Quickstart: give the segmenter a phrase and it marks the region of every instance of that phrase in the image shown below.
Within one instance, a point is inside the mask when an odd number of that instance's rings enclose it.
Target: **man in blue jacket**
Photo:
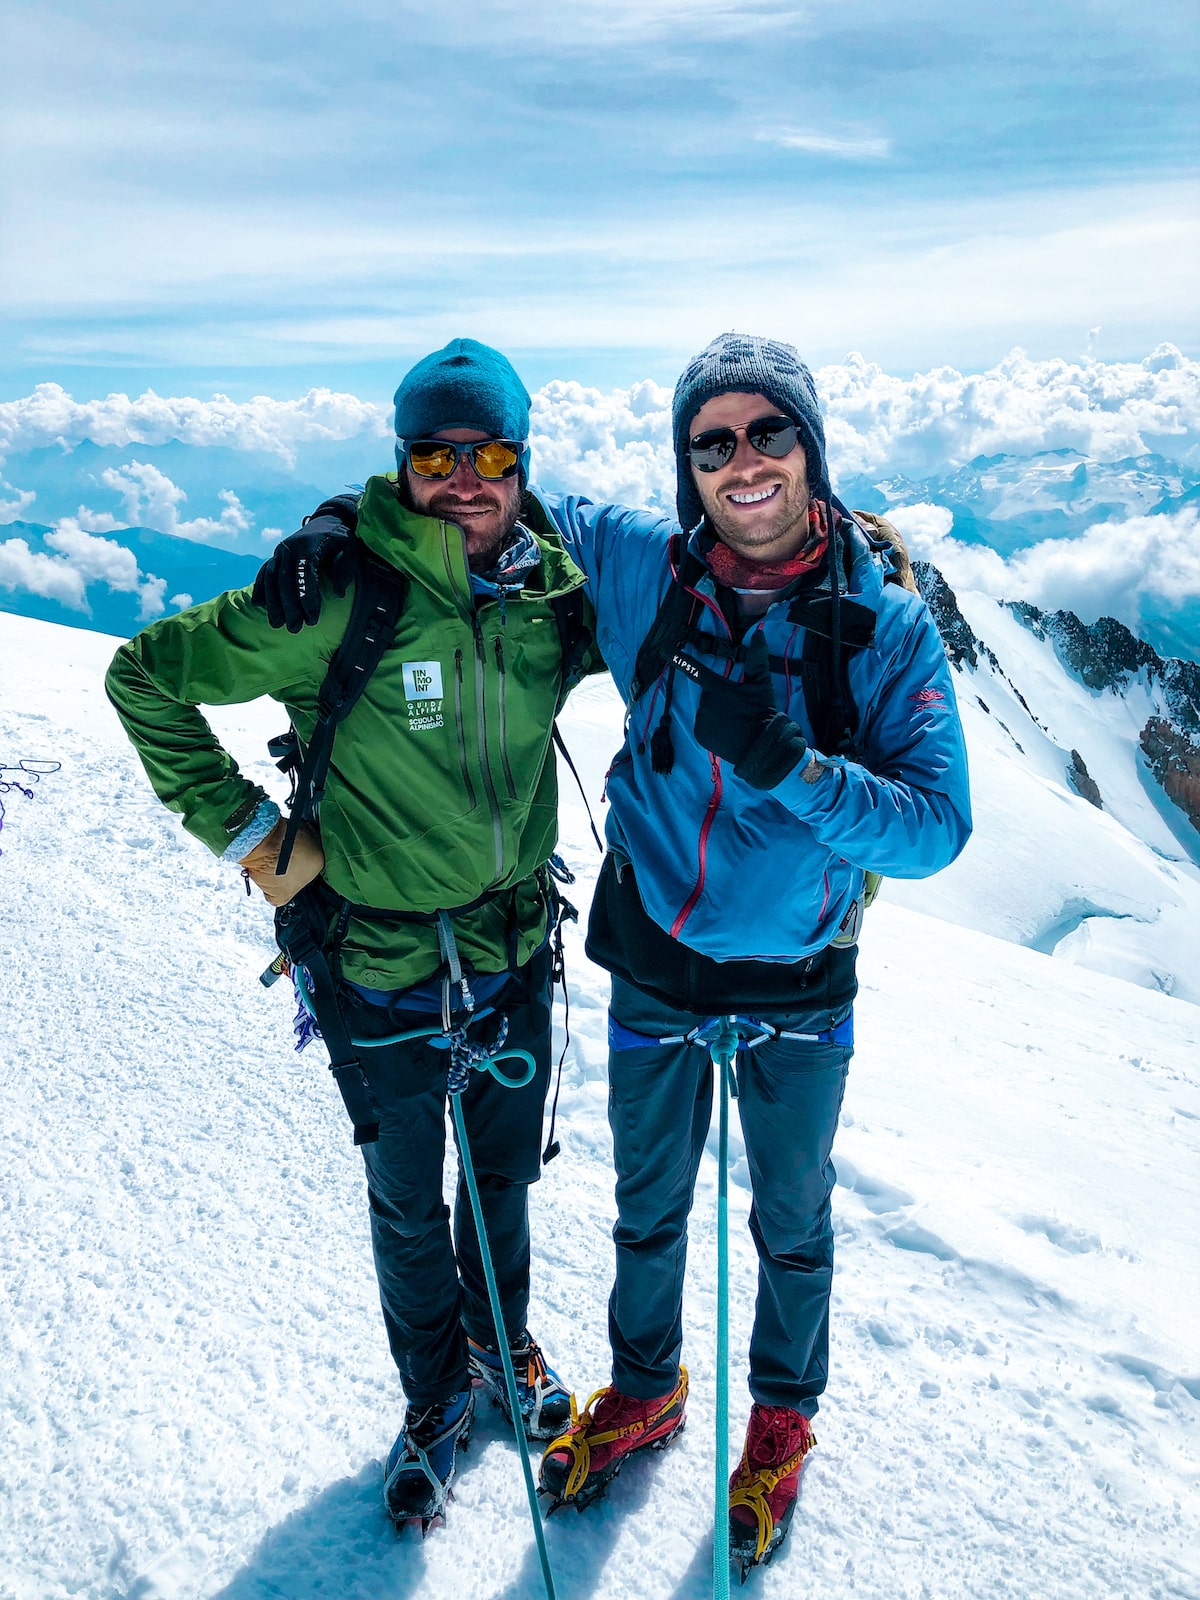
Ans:
[[[748,1360],[752,1413],[730,1496],[730,1546],[743,1568],[772,1555],[786,1534],[826,1377],[833,1246],[831,1151],[852,1050],[856,946],[867,874],[926,877],[953,861],[971,832],[965,749],[945,652],[925,603],[890,578],[893,564],[831,493],[821,419],[811,375],[788,344],[727,333],[694,358],[677,384],[673,408],[679,522],[575,497],[541,497],[586,577],[603,654],[629,711],[626,740],[608,775],[608,848],[591,909],[587,953],[611,973],[610,1112],[617,1179],[616,1274],[609,1309],[614,1378],[544,1455],[540,1485],[556,1501],[582,1506],[601,1495],[632,1451],[666,1443],[683,1424],[688,1379],[680,1357],[687,1220],[711,1115],[713,1076],[704,1030],[716,1015],[736,1014],[757,1044],[738,1053],[738,1103],[752,1185],[751,1230],[759,1257],[759,1291]]]
[[[568,498],[550,507],[588,579],[603,654],[630,713],[626,741],[608,776],[608,849],[592,906],[587,953],[611,972],[610,1111],[617,1176],[616,1277],[609,1305],[614,1380],[545,1455],[540,1482],[557,1501],[585,1502],[601,1494],[629,1452],[666,1441],[682,1424],[688,1379],[680,1361],[687,1219],[712,1111],[713,1076],[703,1030],[716,1013],[755,1019],[764,1041],[738,1055],[738,1102],[754,1198],[749,1222],[759,1258],[759,1291],[748,1360],[752,1408],[743,1457],[731,1484],[731,1548],[745,1567],[772,1554],[786,1532],[827,1371],[833,1247],[831,1150],[851,1054],[856,945],[866,871],[897,877],[929,876],[957,856],[970,832],[965,750],[944,648],[924,602],[886,577],[890,567],[832,495],[813,380],[789,345],[725,334],[688,365],[675,390],[673,413],[680,531],[652,516]]]

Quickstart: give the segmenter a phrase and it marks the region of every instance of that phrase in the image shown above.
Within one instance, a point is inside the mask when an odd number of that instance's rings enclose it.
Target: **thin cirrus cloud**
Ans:
[[[886,160],[891,156],[892,146],[890,138],[861,131],[847,131],[840,134],[782,127],[758,132],[757,138],[785,149],[802,151],[849,160]]]
[[[1141,11],[1085,0],[1003,9],[930,0],[914,15],[877,0],[795,6],[710,0],[497,1],[483,27],[470,9],[439,13],[410,0],[348,0],[336,9],[294,0],[286,21],[220,0],[198,12],[118,0],[99,11],[80,0],[9,5],[3,286],[0,373],[9,390],[79,369],[246,372],[306,364],[315,380],[345,389],[333,374],[372,351],[415,355],[429,330],[450,327],[567,358],[559,369],[585,379],[615,370],[605,351],[628,352],[623,382],[665,373],[708,330],[769,304],[802,328],[807,352],[826,361],[852,348],[910,368],[941,360],[984,367],[1017,342],[1041,354],[1079,350],[1087,328],[1103,323],[1111,355],[1197,339],[1193,290],[1179,264],[1195,256],[1183,183],[1194,148],[1195,10],[1175,0]]]

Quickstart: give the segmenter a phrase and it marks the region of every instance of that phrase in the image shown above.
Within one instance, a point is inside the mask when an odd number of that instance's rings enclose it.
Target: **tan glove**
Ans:
[[[287,826],[283,818],[240,862],[246,876],[261,889],[267,901],[274,906],[282,906],[322,873],[325,863],[323,851],[317,836],[307,824],[301,824],[297,832],[286,872],[278,876],[276,870]]]

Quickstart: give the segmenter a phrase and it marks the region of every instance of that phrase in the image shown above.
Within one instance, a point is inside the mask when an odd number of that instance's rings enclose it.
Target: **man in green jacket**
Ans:
[[[387,1335],[409,1406],[386,1467],[385,1502],[397,1523],[440,1515],[472,1414],[473,1378],[509,1410],[479,1249],[460,1169],[453,1233],[442,1189],[449,1034],[462,1044],[494,1046],[507,1019],[506,1047],[527,1051],[537,1069],[526,1087],[509,1089],[488,1072],[474,1072],[461,1098],[528,1436],[550,1439],[569,1421],[569,1397],[526,1329],[530,1263],[527,1187],[539,1174],[543,1106],[550,1076],[551,950],[556,899],[546,867],[557,836],[557,784],[551,744],[554,715],[569,687],[560,602],[584,581],[539,503],[525,492],[530,398],[505,357],[471,340],[457,340],[414,366],[396,392],[397,473],[370,478],[358,506],[358,537],[367,553],[322,573],[319,622],[294,633],[274,628],[256,590],[237,590],[150,626],[116,652],[106,688],[160,798],[221,858],[240,865],[272,903],[315,917],[349,1039],[382,1038],[427,1027],[445,1036],[362,1049],[355,1089],[379,1130],[361,1128],[375,1262]],[[277,872],[286,821],[219,745],[197,708],[271,696],[286,706],[303,749],[318,726],[318,694],[347,625],[363,559],[383,561],[408,582],[394,636],[335,740],[318,817],[300,829],[284,873]]]

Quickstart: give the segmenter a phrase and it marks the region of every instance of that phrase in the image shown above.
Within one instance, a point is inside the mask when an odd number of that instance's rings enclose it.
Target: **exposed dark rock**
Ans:
[[[1195,741],[1163,718],[1151,717],[1140,735],[1141,747],[1154,774],[1166,794],[1184,813],[1195,827],[1200,828],[1200,741]]]
[[[943,639],[948,658],[953,666],[961,669],[964,663],[973,669],[977,668],[981,644],[962,615],[955,594],[937,568],[927,561],[917,560],[912,563],[912,570],[920,593],[928,606]]]
[[[1173,719],[1181,728],[1194,735],[1200,733],[1200,665],[1192,661],[1170,658],[1162,663],[1162,681],[1165,697]]]
[[[1100,790],[1090,775],[1083,758],[1078,751],[1073,749],[1071,753],[1071,761],[1066,771],[1067,781],[1076,793],[1099,809],[1104,809]]]
[[[1200,665],[1191,661],[1160,657],[1153,647],[1135,636],[1124,624],[1108,616],[1086,626],[1073,612],[1060,611],[1048,615],[1026,601],[1004,602],[1035,636],[1050,641],[1063,664],[1090,689],[1121,694],[1138,675],[1144,672],[1148,686],[1160,685],[1173,723],[1189,733],[1200,733]]]

